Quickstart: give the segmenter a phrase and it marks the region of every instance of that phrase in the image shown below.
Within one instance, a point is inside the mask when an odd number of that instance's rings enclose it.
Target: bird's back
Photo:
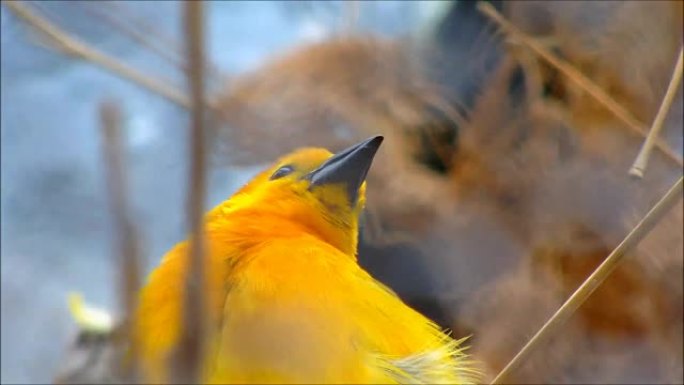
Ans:
[[[361,269],[353,258],[312,236],[273,240],[252,250],[248,259],[237,265],[231,276],[230,290],[225,301],[221,332],[211,376],[212,382],[362,383],[433,383],[440,382],[457,383],[466,382],[471,374],[456,342],[445,335],[430,321],[404,304],[400,299]]]

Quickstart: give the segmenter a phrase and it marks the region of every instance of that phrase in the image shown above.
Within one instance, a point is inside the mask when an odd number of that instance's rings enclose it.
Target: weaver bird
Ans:
[[[236,192],[231,198],[212,209],[205,217],[205,240],[206,244],[204,293],[207,301],[208,332],[203,381],[207,383],[470,383],[477,374],[460,344],[428,319],[402,302],[392,291],[374,279],[357,264],[356,255],[360,216],[365,202],[365,179],[373,158],[383,139],[377,135],[334,155],[322,148],[305,148],[283,157]],[[135,337],[141,364],[147,380],[157,382],[168,381],[168,361],[179,342],[182,319],[182,301],[188,254],[188,242],[182,242],[169,251],[142,291],[135,323]]]

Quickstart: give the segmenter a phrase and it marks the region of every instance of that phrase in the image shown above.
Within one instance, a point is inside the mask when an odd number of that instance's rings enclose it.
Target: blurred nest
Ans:
[[[369,38],[335,40],[304,47],[274,60],[256,71],[234,80],[216,103],[225,128],[219,132],[223,139],[217,143],[229,144],[229,163],[261,162],[298,147],[324,145],[335,152],[371,134],[385,134],[386,141],[371,173],[369,191],[372,211],[380,211],[379,218],[413,230],[425,224],[421,219],[437,215],[434,201],[444,189],[444,178],[430,171],[430,167],[442,172],[450,166],[455,147],[455,134],[460,115],[440,95],[439,88],[425,76],[419,60],[401,42]],[[379,199],[380,188],[394,192]]]
[[[473,352],[493,376],[627,234],[649,208],[681,174],[682,87],[665,122],[662,139],[678,151],[655,153],[643,180],[629,179],[627,172],[644,139],[633,130],[656,115],[682,43],[682,2],[496,2],[491,2],[523,35],[501,31],[470,2],[453,2],[428,41],[394,40],[363,36],[340,37],[279,54],[260,68],[235,78],[210,102],[218,123],[212,141],[216,155],[233,165],[261,163],[299,146],[325,146],[335,151],[369,135],[383,134],[387,139],[368,178],[368,207],[360,249],[360,262],[408,302],[458,335],[472,333]],[[681,202],[632,252],[557,335],[508,380],[515,383],[650,382],[683,382],[683,284],[682,207]],[[617,112],[586,89],[583,83],[530,49],[529,40],[588,79],[625,113]]]
[[[232,84],[220,98],[219,109],[224,113],[231,156],[239,148],[260,160],[302,144],[341,148],[365,136],[382,132],[389,140],[368,179],[370,219],[365,234],[368,242],[409,244],[413,260],[396,247],[374,248],[372,255],[360,254],[361,261],[411,303],[458,332],[472,332],[475,356],[485,361],[494,375],[566,298],[579,286],[681,173],[681,163],[658,153],[644,180],[635,183],[626,173],[643,140],[573,80],[516,41],[504,42],[489,37],[480,49],[498,51],[498,59],[486,75],[472,73],[473,66],[430,52],[462,49],[458,41],[435,40],[433,48],[363,37],[337,40],[300,48],[279,57]],[[539,351],[511,380],[515,382],[579,382],[682,381],[682,213],[680,204],[589,299],[559,337]],[[681,44],[681,3],[564,3],[526,2],[507,4],[504,14],[557,56],[584,74],[641,122],[650,122],[658,109]],[[476,94],[467,94],[452,75],[447,85],[440,77],[445,66],[482,79]],[[408,264],[432,283],[421,291],[403,281],[407,272],[397,264]],[[663,136],[676,143],[682,124],[681,109],[672,111]],[[473,17],[471,5],[458,3],[446,18]],[[480,31],[488,32],[486,21],[481,18]]]

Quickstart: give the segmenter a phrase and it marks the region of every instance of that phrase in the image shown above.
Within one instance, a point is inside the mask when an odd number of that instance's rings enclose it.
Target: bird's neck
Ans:
[[[237,210],[219,206],[206,215],[207,231],[210,231],[242,248],[250,248],[277,238],[291,238],[306,235],[313,236],[333,246],[352,258],[356,259],[358,236],[357,224],[354,223],[344,227],[336,223],[330,223],[326,218],[306,215],[294,215],[290,212],[266,209],[259,207],[242,208]]]

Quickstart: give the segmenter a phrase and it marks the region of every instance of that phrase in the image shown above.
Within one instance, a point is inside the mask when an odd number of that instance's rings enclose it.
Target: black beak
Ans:
[[[352,206],[355,204],[358,198],[358,192],[366,177],[375,155],[383,140],[383,136],[375,136],[348,148],[334,155],[315,170],[304,177],[311,181],[311,187],[333,184],[345,184],[349,199]]]

